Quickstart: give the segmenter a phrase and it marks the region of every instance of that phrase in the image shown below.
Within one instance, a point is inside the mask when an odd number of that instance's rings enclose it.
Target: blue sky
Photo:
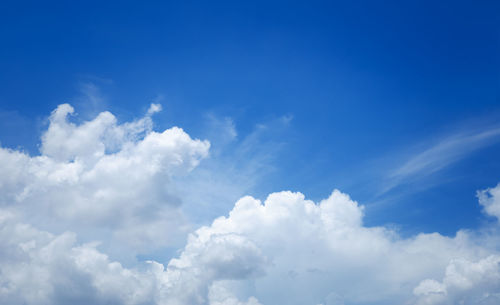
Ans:
[[[154,130],[160,131],[179,125],[193,138],[206,139],[211,142],[210,155],[188,176],[179,178],[176,198],[193,227],[210,224],[216,217],[227,214],[239,198],[248,194],[264,201],[269,193],[285,190],[298,191],[316,202],[328,197],[333,189],[339,189],[364,206],[365,225],[396,228],[401,236],[438,232],[445,236],[454,236],[459,229],[479,230],[497,221],[486,214],[478,202],[476,191],[496,186],[500,179],[500,132],[498,3],[494,1],[387,1],[382,4],[371,1],[325,2],[268,1],[164,2],[54,2],[32,3],[4,1],[0,5],[0,142],[2,147],[20,150],[36,156],[42,146],[40,137],[49,128],[48,117],[59,104],[70,103],[79,115],[70,119],[77,124],[93,119],[101,111],[111,111],[121,123],[143,117],[151,103],[161,103],[163,110],[154,115]],[[182,242],[141,255],[169,259]],[[200,192],[191,192],[191,186],[199,186]]]
[[[497,5],[492,1],[468,2],[394,1],[381,6],[368,2],[356,1],[351,3],[219,2],[152,3],[144,6],[134,2],[97,4],[49,3],[30,4],[5,2],[2,6],[1,88],[0,93],[2,120],[1,142],[8,147],[21,146],[35,153],[41,121],[58,103],[72,102],[89,85],[95,86],[102,99],[93,103],[82,102],[90,113],[109,108],[123,120],[146,108],[149,101],[160,100],[166,110],[156,118],[159,126],[180,125],[194,136],[202,136],[201,123],[208,114],[232,118],[239,134],[245,136],[258,124],[284,116],[293,117],[288,129],[273,135],[273,141],[287,144],[277,155],[274,172],[264,181],[259,181],[252,191],[257,196],[284,189],[300,190],[313,198],[322,198],[334,187],[341,188],[366,205],[389,201],[366,219],[373,224],[396,223],[411,231],[414,225],[425,231],[452,233],[461,227],[480,226],[480,211],[475,205],[475,189],[496,184],[500,171],[496,157],[500,148],[495,142],[465,155],[433,175],[407,183],[401,188],[378,196],[378,182],[413,155],[456,133],[472,128],[491,128],[499,119]],[[446,223],[433,217],[445,211],[452,214]],[[22,132],[11,133],[11,127],[21,128]],[[426,175],[430,168],[416,174]]]

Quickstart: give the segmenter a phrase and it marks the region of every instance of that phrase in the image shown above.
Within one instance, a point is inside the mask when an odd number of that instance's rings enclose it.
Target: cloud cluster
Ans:
[[[180,203],[169,187],[169,181],[173,176],[186,174],[208,155],[209,143],[205,141],[193,140],[181,128],[173,127],[160,133],[152,131],[151,115],[161,107],[153,104],[144,118],[124,124],[118,124],[115,116],[108,112],[100,113],[95,119],[78,124],[70,122],[69,117],[74,111],[70,105],[62,104],[51,114],[48,130],[42,135],[41,155],[32,157],[22,152],[0,148],[0,165],[3,170],[0,175],[0,206],[22,216],[37,225],[60,231],[77,226],[81,231],[99,231],[96,235],[107,234],[135,248],[150,247],[164,244],[170,231],[173,235],[184,225],[177,207]]]
[[[97,251],[93,244],[81,245],[76,245],[76,237],[74,233],[64,233],[60,235],[55,235],[37,230],[29,225],[16,222],[4,213],[0,225],[0,241],[2,245],[2,254],[0,258],[1,277],[0,282],[0,303],[5,304],[148,304],[152,300],[150,295],[154,287],[150,277],[145,274],[139,274],[125,269],[118,263],[109,261],[107,256]]]
[[[461,258],[452,259],[446,268],[445,275],[441,283],[431,279],[423,280],[414,290],[414,294],[419,297],[418,302],[419,305],[441,304],[473,304],[492,305],[500,303],[500,255],[492,255],[474,262]]]
[[[255,294],[262,304],[284,303],[283,304],[454,304],[464,301],[468,304],[481,304],[468,302],[472,292],[491,295],[500,292],[499,256],[478,241],[476,237],[462,230],[452,238],[436,234],[420,234],[409,239],[402,238],[394,231],[381,227],[366,227],[362,225],[363,207],[336,189],[329,198],[318,203],[306,200],[301,193],[283,192],[271,194],[264,203],[251,197],[245,197],[238,201],[229,216],[216,219],[211,226],[201,228],[193,234],[180,258],[172,260],[169,265],[193,266],[212,256],[238,258],[238,266],[223,264],[220,268],[233,279],[243,277],[247,287],[254,287],[246,294]],[[441,303],[427,301],[429,293],[435,292],[424,288],[430,283],[438,283],[431,278],[442,278],[445,271],[444,284],[437,285],[442,293]],[[255,246],[247,249],[240,248],[237,255],[230,250],[235,247],[226,243],[233,240],[237,246],[244,241]],[[212,247],[213,243],[221,239],[225,240],[224,252]],[[470,283],[465,288],[456,283],[458,275]],[[211,265],[203,263],[203,267],[206,273],[213,273]],[[258,260],[254,248],[260,249],[262,257]],[[248,270],[263,270],[261,276]],[[465,289],[463,293],[457,292],[458,288]]]
[[[199,274],[194,270],[195,266],[176,266],[170,263],[167,269],[160,263],[149,261],[132,269],[128,269],[96,249],[97,243],[77,244],[75,233],[67,232],[57,235],[38,230],[27,224],[19,223],[10,215],[3,213],[0,222],[0,241],[2,248],[0,259],[0,304],[31,304],[35,305],[52,304],[126,304],[130,305],[149,304],[166,304],[170,305],[191,304],[206,304],[207,299],[211,305],[259,305],[255,298],[249,298],[247,302],[239,302],[225,287],[209,286],[220,274]],[[227,257],[222,260],[212,256],[200,264],[215,264],[214,268],[221,267],[224,263],[235,266],[240,262]],[[241,249],[235,248],[233,252],[245,251],[246,245],[240,245]]]
[[[19,151],[0,148],[0,304],[105,304],[222,305],[305,304],[317,305],[382,304],[498,304],[500,300],[500,255],[495,230],[476,232],[461,230],[452,237],[432,233],[403,238],[394,230],[384,227],[368,227],[363,224],[364,207],[337,189],[325,200],[313,203],[300,193],[287,191],[270,194],[263,202],[249,196],[239,199],[227,216],[223,216],[189,234],[186,244],[175,258],[163,263],[152,260],[125,264],[115,255],[106,255],[117,249],[131,251],[131,255],[170,244],[186,225],[171,183],[177,177],[188,174],[208,154],[209,142],[191,139],[182,129],[174,127],[159,133],[152,130],[151,114],[160,110],[160,105],[152,105],[145,117],[122,125],[107,111],[92,120],[78,124],[71,122],[72,106],[64,104],[51,113],[49,129],[43,134],[39,156],[31,156]],[[498,217],[499,191],[498,187],[478,192],[479,201],[487,214]]]

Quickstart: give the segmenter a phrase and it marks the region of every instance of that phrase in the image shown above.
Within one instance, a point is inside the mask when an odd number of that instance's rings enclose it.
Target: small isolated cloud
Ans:
[[[147,112],[147,115],[151,116],[153,114],[161,111],[162,109],[162,108],[161,104],[158,104],[152,103],[149,108]]]
[[[483,206],[485,214],[496,217],[500,222],[500,183],[496,187],[483,190],[477,192],[477,196],[479,199],[479,203]]]
[[[39,156],[32,156],[16,150],[0,148],[0,304],[117,304],[210,305],[321,304],[325,305],[372,304],[498,304],[500,293],[500,243],[496,235],[498,223],[490,224],[490,229],[478,232],[462,230],[450,237],[434,233],[403,237],[390,227],[367,227],[363,222],[365,208],[338,189],[320,203],[309,200],[301,193],[288,191],[272,193],[263,201],[247,196],[238,199],[228,215],[218,217],[209,225],[200,227],[189,235],[185,244],[175,257],[167,261],[124,261],[115,253],[121,251],[133,255],[166,246],[187,227],[177,193],[171,186],[178,178],[189,174],[207,156],[210,144],[206,141],[194,139],[176,126],[158,133],[154,131],[151,114],[161,109],[153,104],[144,117],[120,125],[110,112],[102,112],[91,120],[76,124],[68,118],[75,113],[73,107],[65,103],[52,112],[47,132],[43,133]],[[487,214],[498,217],[498,186],[478,192],[479,201]],[[240,146],[242,156],[254,151],[257,137],[255,133]],[[226,122],[224,126],[233,127],[232,122]],[[196,185],[192,185],[192,192],[197,192]]]

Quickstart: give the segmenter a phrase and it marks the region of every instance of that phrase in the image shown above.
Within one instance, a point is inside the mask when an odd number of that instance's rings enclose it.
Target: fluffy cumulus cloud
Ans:
[[[415,295],[419,296],[418,304],[487,304],[492,305],[500,303],[500,256],[496,255],[492,255],[474,262],[468,260],[463,258],[452,259],[446,268],[445,275],[442,282],[430,279],[422,281],[414,290]]]
[[[27,224],[16,222],[11,215],[3,213],[0,222],[0,240],[2,247],[0,258],[0,303],[5,304],[152,304],[205,304],[207,300],[214,305],[259,305],[255,298],[249,298],[247,302],[241,302],[223,287],[210,286],[220,275],[201,272],[194,266],[176,266],[170,263],[166,269],[161,263],[149,261],[132,269],[127,269],[96,249],[97,243],[77,244],[75,233],[68,232],[56,235],[38,230]],[[237,265],[239,261],[227,257],[221,261],[213,257],[208,259],[204,263]],[[245,251],[245,245],[241,245],[241,251]]]
[[[487,296],[491,299],[500,291],[499,264],[500,257],[492,250],[478,242],[478,237],[462,230],[453,237],[447,237],[437,234],[422,234],[406,239],[399,237],[397,233],[382,227],[366,227],[362,225],[363,207],[336,189],[329,198],[318,203],[306,200],[301,193],[284,192],[271,194],[264,203],[251,197],[245,197],[238,201],[229,216],[216,219],[211,226],[201,228],[193,234],[179,259],[172,260],[170,264],[181,266],[196,266],[201,263],[206,273],[214,274],[213,263],[204,261],[207,257],[231,258],[238,261],[237,267],[227,263],[219,265],[218,278],[240,278],[246,282],[245,289],[231,289],[242,292],[242,296],[255,295],[264,304],[282,303],[287,304],[459,304],[483,304],[481,297]],[[245,242],[254,246],[246,248],[240,247],[237,253],[232,252],[235,246],[224,244],[230,241],[238,246]],[[220,253],[213,243],[221,244],[228,251]],[[432,278],[443,278],[443,272],[445,276],[443,282],[438,282]],[[257,254],[253,247],[260,250],[261,258]]]
[[[51,115],[48,130],[43,134],[39,156],[32,156],[20,151],[0,147],[0,304],[109,304],[222,305],[309,304],[313,305],[370,304],[500,304],[500,259],[497,224],[485,232],[459,231],[452,238],[435,233],[403,238],[394,230],[383,227],[368,227],[363,224],[364,207],[337,189],[325,200],[318,202],[308,201],[302,193],[285,191],[271,194],[263,202],[251,197],[244,197],[237,201],[227,216],[223,216],[189,234],[185,246],[169,262],[139,261],[127,265],[108,253],[117,247],[135,254],[149,247],[153,250],[166,245],[186,226],[175,191],[169,186],[176,177],[189,174],[208,153],[210,143],[192,138],[181,129],[174,127],[161,132],[153,132],[151,116],[162,108],[153,104],[144,117],[121,125],[111,113],[103,112],[93,120],[77,124],[72,122],[73,107],[65,104],[58,107]],[[498,217],[499,186],[477,193],[486,214]]]
[[[69,116],[75,112],[69,104],[63,104],[52,112],[48,129],[42,136],[41,154],[33,157],[19,151],[0,148],[0,203],[3,208],[22,215],[38,225],[59,230],[64,229],[69,225],[76,226],[85,231],[97,231],[101,234],[112,234],[114,238],[137,248],[153,246],[164,242],[169,232],[174,232],[183,227],[182,218],[177,208],[180,202],[169,187],[169,180],[176,175],[182,175],[193,169],[208,153],[209,143],[205,141],[193,140],[182,129],[174,127],[159,133],[152,130],[151,114],[160,110],[160,106],[153,104],[144,118],[124,124],[118,124],[115,116],[108,112],[102,112],[95,119],[77,124],[71,122]]]

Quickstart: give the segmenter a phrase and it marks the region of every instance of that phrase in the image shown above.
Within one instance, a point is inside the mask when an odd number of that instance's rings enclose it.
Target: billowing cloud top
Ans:
[[[159,133],[152,130],[151,115],[162,108],[154,103],[142,119],[120,125],[111,113],[103,112],[93,120],[76,124],[67,118],[75,112],[69,104],[63,104],[52,113],[48,129],[43,135],[39,156],[31,156],[19,151],[0,147],[0,304],[190,304],[233,305],[286,304],[336,305],[343,304],[500,304],[500,265],[498,224],[492,224],[485,231],[459,231],[452,238],[435,233],[403,238],[394,230],[383,227],[368,227],[363,224],[364,207],[337,189],[326,199],[318,203],[308,200],[300,193],[286,191],[270,194],[264,202],[246,196],[237,201],[227,216],[223,216],[189,234],[186,244],[176,257],[166,262],[149,261],[119,262],[121,251],[134,256],[139,253],[157,252],[170,246],[189,228],[179,207],[181,202],[170,182],[180,175],[188,175],[208,153],[209,142],[193,139],[180,128],[174,127]],[[500,186],[478,192],[479,201],[488,215],[499,218]]]
[[[25,214],[33,221],[44,222],[50,218],[59,223],[59,229],[72,228],[76,224],[82,229],[88,228],[93,231],[99,228],[108,228],[115,237],[120,237],[122,242],[142,247],[165,243],[166,236],[182,226],[180,214],[175,208],[180,202],[170,190],[168,182],[173,176],[185,174],[197,166],[200,160],[206,157],[210,146],[207,141],[193,140],[182,129],[174,127],[160,133],[152,131],[151,114],[160,110],[160,106],[153,104],[144,118],[120,125],[110,112],[102,112],[94,119],[77,125],[68,121],[68,116],[75,112],[69,104],[62,104],[51,114],[49,128],[42,136],[41,155],[33,157],[18,151],[0,148],[0,165],[3,170],[0,176],[0,203],[6,209]]]

